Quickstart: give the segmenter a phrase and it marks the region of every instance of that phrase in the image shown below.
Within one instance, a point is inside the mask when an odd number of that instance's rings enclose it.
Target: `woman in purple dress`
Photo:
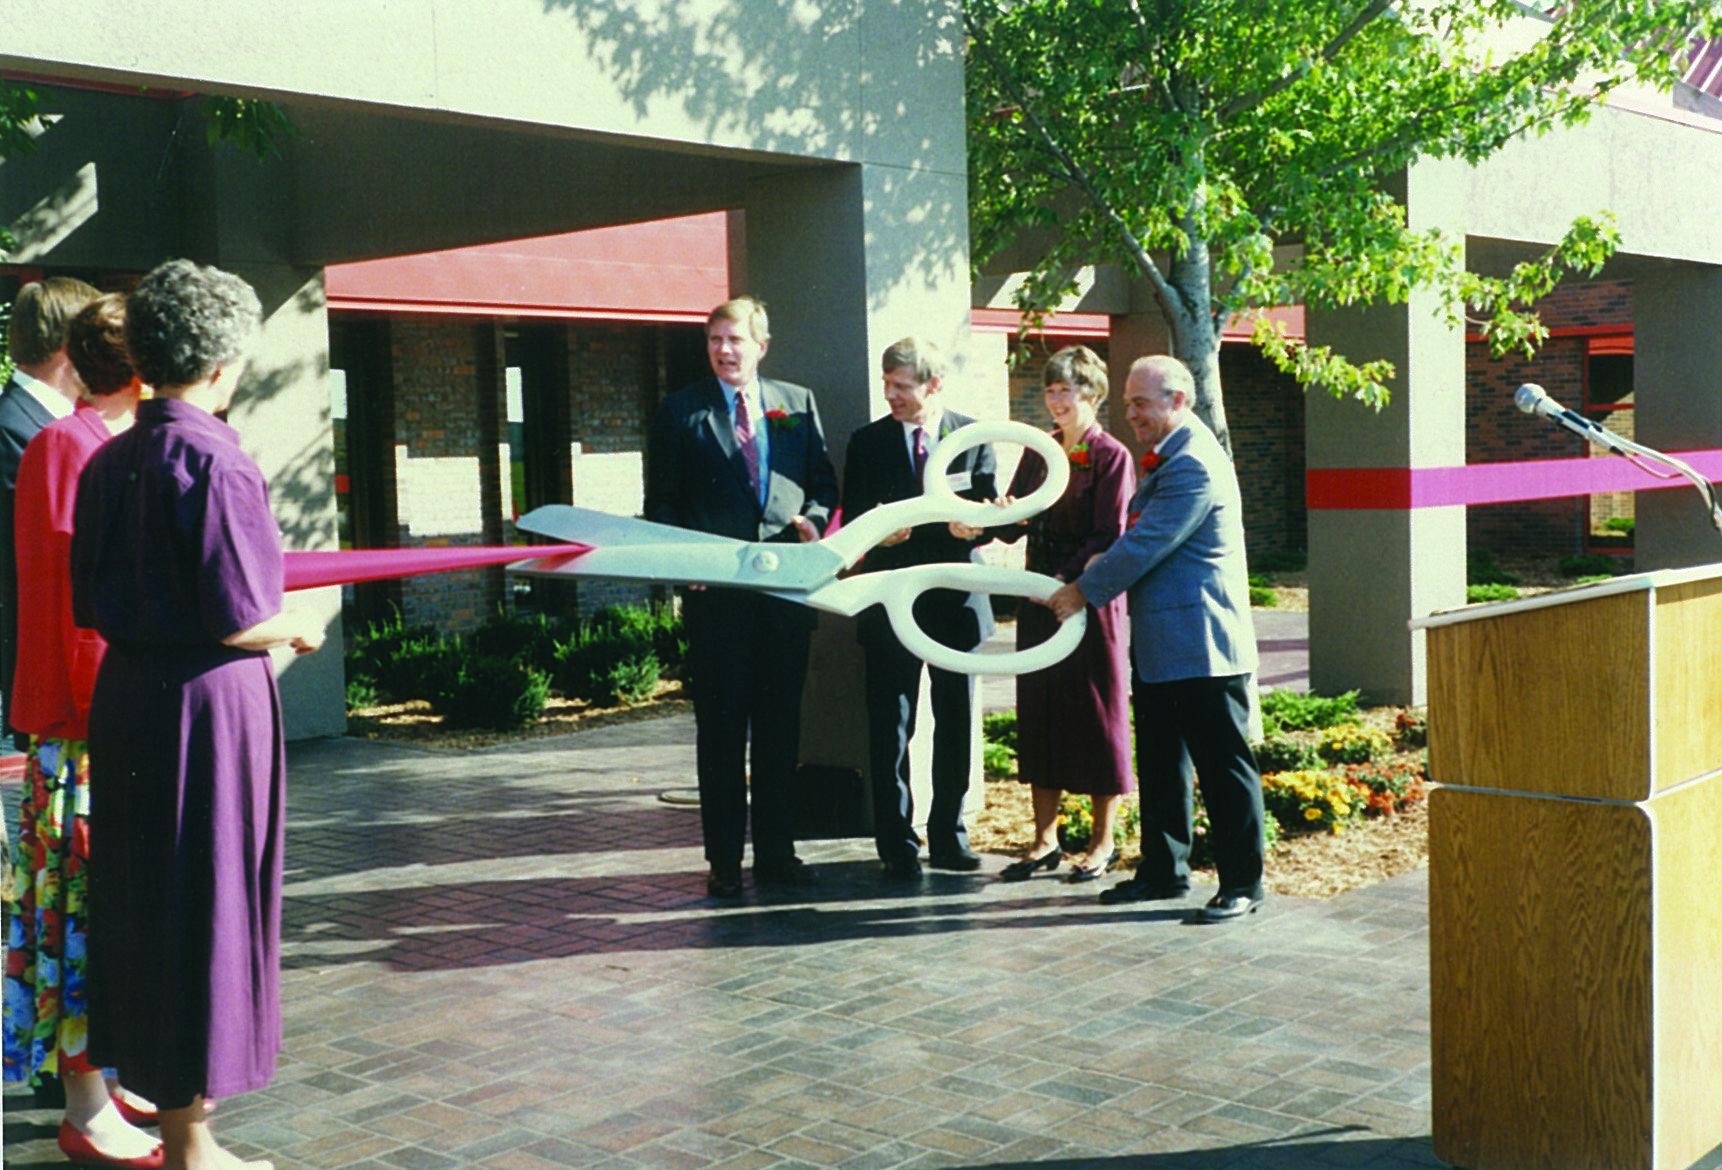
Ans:
[[[1017,677],[1019,777],[1032,786],[1036,838],[1027,855],[1003,869],[1003,880],[1025,880],[1040,870],[1056,870],[1062,857],[1056,830],[1062,791],[1090,795],[1093,808],[1093,832],[1085,856],[1074,865],[1070,881],[1094,881],[1114,865],[1113,830],[1121,797],[1134,789],[1129,722],[1129,629],[1125,600],[1122,596],[1103,608],[1089,607],[1087,630],[1077,650],[1054,667]],[[1107,549],[1124,532],[1135,481],[1129,451],[1098,423],[1098,410],[1109,392],[1105,365],[1091,349],[1073,345],[1055,353],[1043,371],[1044,398],[1070,466],[1069,487],[1055,504],[1023,525],[993,532],[1008,542],[1028,534],[1027,569],[1069,582],[1079,576],[1089,561]],[[1052,612],[1038,605],[1023,605],[1016,624],[1019,650],[1047,641],[1060,626]],[[1027,451],[1007,493],[1012,498],[1025,496],[1044,482],[1047,468],[1037,453]]]
[[[227,409],[262,317],[250,286],[231,274],[179,260],[153,269],[127,299],[126,339],[136,368],[158,397],[141,405],[134,428],[100,448],[81,475],[72,548],[73,605],[78,624],[98,630],[108,642],[91,705],[88,748],[92,771],[104,779],[94,790],[88,973],[91,1057],[159,1104],[165,1166],[219,1170],[245,1165],[216,1142],[205,1118],[204,1101],[263,1087],[271,1080],[280,1043],[279,946],[285,770],[280,705],[267,650],[281,645],[306,653],[322,644],[322,624],[308,614],[284,611],[281,543],[262,474],[217,412]]]

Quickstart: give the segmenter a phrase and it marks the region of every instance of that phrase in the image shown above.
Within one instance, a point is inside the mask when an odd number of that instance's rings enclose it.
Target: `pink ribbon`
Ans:
[[[476,546],[288,552],[284,554],[286,589],[290,591],[492,566],[530,558],[569,559],[588,551],[591,546],[571,543],[545,546]]]

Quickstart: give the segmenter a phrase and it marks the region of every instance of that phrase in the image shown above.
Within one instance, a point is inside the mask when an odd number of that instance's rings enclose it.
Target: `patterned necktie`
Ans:
[[[921,481],[927,458],[926,433],[924,427],[917,426],[913,433],[913,459],[914,473],[917,483]]]
[[[748,395],[743,391],[738,391],[735,400],[734,433],[748,471],[749,481],[757,500],[759,496],[761,480],[758,450],[748,404]]]

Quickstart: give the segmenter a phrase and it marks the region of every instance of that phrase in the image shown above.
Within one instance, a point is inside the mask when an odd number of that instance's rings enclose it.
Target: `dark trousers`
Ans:
[[[1209,834],[1222,892],[1260,896],[1264,854],[1262,794],[1258,770],[1247,736],[1247,675],[1148,683],[1136,679],[1132,696],[1142,820],[1142,858],[1139,873],[1144,880],[1158,882],[1188,881],[1193,824],[1193,778],[1199,780],[1209,820]]]
[[[910,781],[909,742],[915,731],[918,689],[924,664],[887,632],[863,639],[870,761],[873,789],[876,844],[880,858],[888,862],[918,855]],[[968,847],[962,809],[968,786],[971,757],[970,744],[971,676],[928,667],[934,728],[932,762],[933,799],[928,819],[928,847],[931,854],[955,853]]]
[[[714,867],[740,867],[750,808],[755,865],[780,865],[795,857],[793,804],[803,689],[813,616],[803,606],[763,595],[718,589],[687,594],[684,608],[696,725],[696,759],[706,860]],[[751,740],[751,803],[749,795],[748,749]]]

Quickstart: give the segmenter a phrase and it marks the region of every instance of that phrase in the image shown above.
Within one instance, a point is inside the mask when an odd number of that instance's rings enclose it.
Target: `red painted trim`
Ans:
[[[1503,503],[1582,496],[1608,492],[1657,490],[1691,486],[1683,479],[1660,480],[1621,458],[1587,457],[1424,468],[1347,468],[1306,470],[1305,503],[1310,510],[1396,510]],[[1722,479],[1722,448],[1673,453],[1710,479]]]
[[[596,308],[541,306],[461,304],[391,298],[371,298],[352,296],[329,296],[326,305],[332,311],[383,314],[423,314],[491,319],[521,318],[644,323],[682,323],[703,324],[707,317],[707,311],[635,310],[610,307]]]

